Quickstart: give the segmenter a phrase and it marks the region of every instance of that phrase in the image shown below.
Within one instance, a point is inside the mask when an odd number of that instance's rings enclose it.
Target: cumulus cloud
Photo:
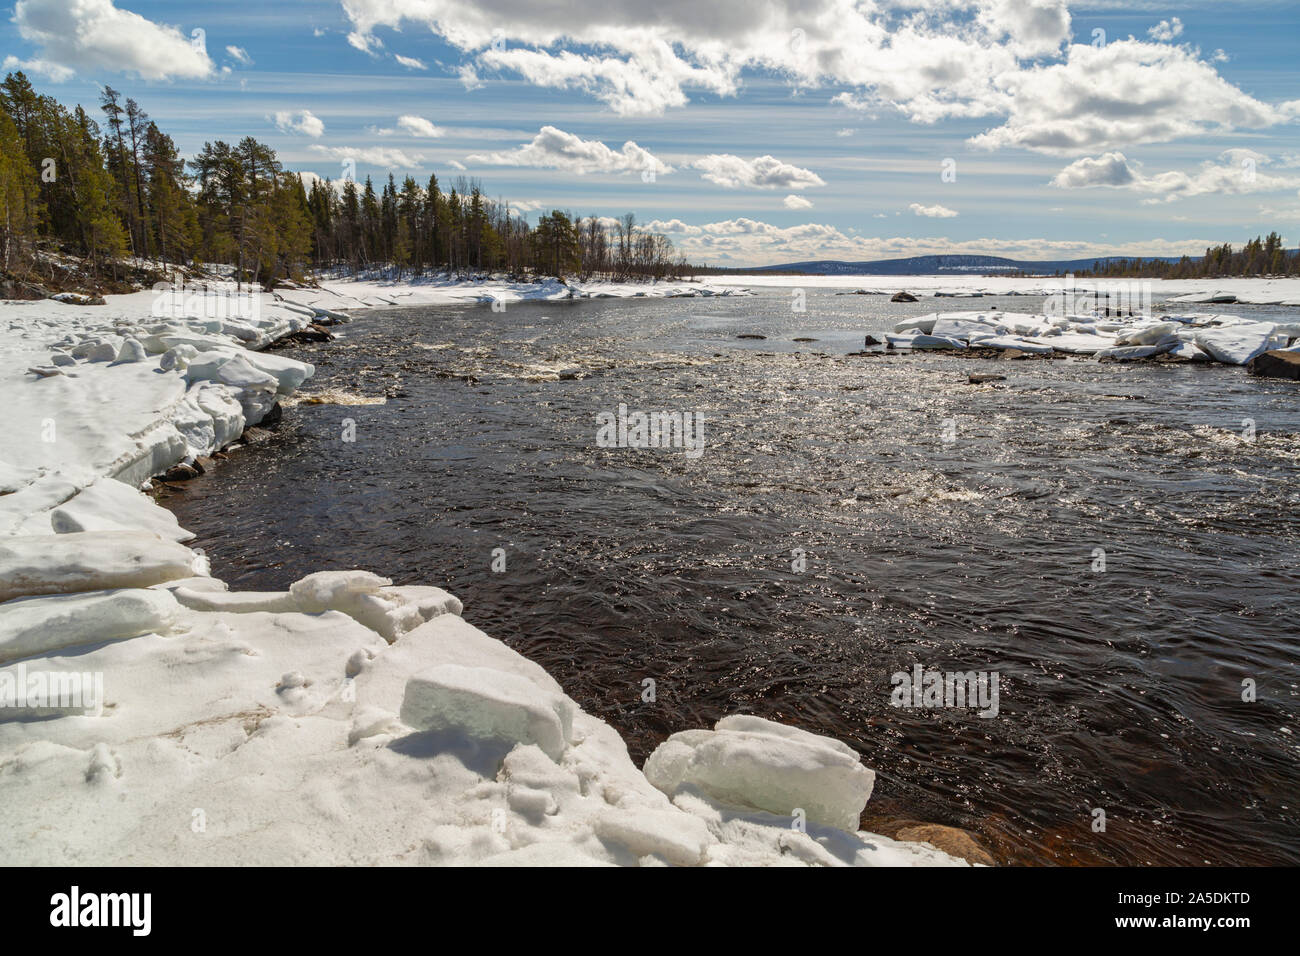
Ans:
[[[309,136],[313,138],[319,138],[325,131],[324,122],[309,111],[303,110],[298,112],[288,111],[277,111],[272,118],[277,128],[283,133],[297,133]]]
[[[635,172],[670,173],[672,168],[632,141],[625,142],[620,150],[615,150],[598,141],[582,139],[578,136],[548,125],[543,127],[531,141],[512,150],[472,155],[466,158],[471,162],[492,165],[558,169],[579,175],[590,173],[622,173]]]
[[[796,210],[812,208],[813,203],[804,197],[794,194],[790,194],[785,197],[783,204],[787,209]]]
[[[979,145],[1081,154],[1235,128],[1255,129],[1285,121],[1285,112],[1253,98],[1219,76],[1213,62],[1190,48],[1130,38],[1100,47],[1071,43],[1071,20],[1066,0],[876,0],[803,0],[799,3],[754,4],[749,0],[655,4],[618,0],[570,0],[561,22],[550,5],[523,0],[348,0],[343,6],[352,26],[351,43],[371,50],[377,28],[422,24],[462,52],[459,74],[468,89],[480,84],[486,71],[507,72],[536,85],[585,91],[623,115],[655,114],[685,105],[695,90],[727,97],[738,91],[745,70],[783,76],[795,89],[827,89],[836,104],[871,112],[894,110],[920,124],[951,118],[1000,117],[1003,122],[975,139]],[[1152,38],[1178,37],[1182,25],[1175,17],[1152,28]]]
[[[1257,192],[1289,191],[1300,188],[1300,175],[1271,173],[1259,168],[1273,165],[1268,156],[1249,149],[1237,148],[1225,151],[1214,161],[1208,161],[1192,172],[1170,171],[1146,176],[1139,164],[1128,160],[1123,153],[1113,152],[1094,158],[1083,158],[1062,169],[1051,181],[1050,185],[1066,189],[1100,187],[1120,188],[1148,194],[1143,204],[1163,203],[1206,194],[1234,195]]]
[[[1132,184],[1136,177],[1124,154],[1119,152],[1110,152],[1101,156],[1081,158],[1063,169],[1052,179],[1051,185],[1060,188],[1085,188],[1095,186],[1123,187]]]
[[[897,258],[932,254],[989,254],[1029,260],[1088,258],[1103,255],[1159,256],[1196,255],[1219,240],[1196,239],[1168,240],[1159,238],[1111,246],[1080,240],[974,238],[965,241],[941,237],[870,237],[847,234],[834,226],[815,223],[784,227],[742,218],[696,225],[677,219],[646,222],[645,228],[669,236],[677,249],[691,261],[754,265],[827,258],[858,260]]]
[[[1251,97],[1221,78],[1213,67],[1185,48],[1129,40],[1099,46],[1073,45],[1065,63],[1038,66],[1006,76],[1002,82],[1009,97],[1006,123],[971,139],[973,145],[988,148],[1017,146],[1052,154],[1076,154],[1242,128],[1259,129],[1287,120],[1285,105],[1276,108]]]
[[[202,78],[211,75],[215,68],[204,47],[201,34],[195,37],[183,35],[176,27],[158,24],[135,13],[117,8],[111,0],[19,0],[14,6],[12,19],[22,39],[38,48],[40,53],[30,62],[40,65],[39,72],[52,76],[64,73],[65,77],[79,70],[108,70],[135,74],[145,79]]]
[[[414,115],[402,115],[397,122],[398,127],[415,136],[427,138],[434,138],[444,135],[443,130],[439,129],[428,119]]]
[[[17,56],[10,55],[5,57],[0,67],[7,72],[18,70],[28,73],[40,75],[53,82],[63,82],[74,76],[75,72],[71,69],[62,65],[39,59],[21,60]]]
[[[349,162],[393,169],[420,169],[425,157],[420,154],[409,154],[402,150],[383,147],[354,148],[350,147],[330,147],[319,144],[314,144],[309,148],[315,152],[332,157],[344,163]]]
[[[1174,17],[1169,20],[1161,20],[1158,24],[1147,31],[1149,36],[1158,42],[1169,42],[1183,33],[1183,25],[1179,17]]]
[[[225,49],[228,56],[237,62],[244,65],[253,65],[253,61],[251,57],[244,48],[232,45],[228,45]]]
[[[928,218],[952,218],[958,216],[958,212],[947,207],[937,204],[928,206],[917,203],[911,203],[908,208],[915,215]]]
[[[826,185],[823,179],[809,170],[779,161],[769,154],[749,160],[730,154],[711,154],[694,161],[691,165],[701,171],[702,178],[727,188],[784,189],[799,190]]]

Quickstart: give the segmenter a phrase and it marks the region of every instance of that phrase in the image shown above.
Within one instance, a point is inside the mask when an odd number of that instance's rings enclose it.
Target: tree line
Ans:
[[[487,198],[479,182],[460,177],[445,191],[435,174],[424,184],[407,175],[399,185],[391,174],[377,191],[370,177],[360,184],[349,174],[335,181],[285,171],[272,148],[248,135],[237,142],[210,141],[188,161],[136,101],[105,85],[95,118],[80,105],[71,110],[36,89],[21,71],[9,73],[0,85],[0,272],[24,276],[52,252],[82,257],[96,276],[155,266],[230,265],[238,278],[270,286],[284,279],[300,280],[315,271],[382,272],[390,276],[506,272],[516,279],[538,275],[625,280],[672,277],[690,271],[667,238],[640,228],[631,213],[617,219],[550,211],[532,225],[505,200]]]
[[[1092,269],[1075,274],[1094,277],[1141,277],[1171,279],[1189,279],[1231,277],[1300,276],[1300,250],[1285,250],[1282,236],[1275,231],[1264,237],[1256,237],[1236,251],[1230,244],[1207,248],[1203,257],[1194,258],[1184,256],[1176,260],[1161,259],[1121,258],[1095,262]]]

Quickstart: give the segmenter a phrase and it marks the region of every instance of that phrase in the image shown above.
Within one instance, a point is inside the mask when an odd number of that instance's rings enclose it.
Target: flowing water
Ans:
[[[213,558],[215,572],[239,589],[277,589],[314,570],[361,567],[406,583],[440,584],[464,599],[467,620],[545,666],[580,704],[620,729],[638,763],[668,734],[746,711],[850,742],[879,776],[864,824],[890,816],[960,825],[980,834],[1003,863],[1300,863],[1300,669],[1296,597],[1300,576],[1300,392],[1294,382],[1257,379],[1225,366],[1126,366],[1081,360],[992,361],[943,355],[853,357],[865,334],[933,308],[1040,311],[1042,299],[1017,297],[893,304],[885,297],[808,292],[807,313],[792,313],[790,290],[769,289],[752,298],[598,300],[512,305],[502,314],[482,305],[362,312],[334,343],[285,350],[319,368],[302,393],[341,403],[290,402],[275,442],[245,447],[165,500]],[[891,675],[915,668],[998,674],[998,716],[984,719],[975,708],[896,708]],[[622,405],[632,411],[684,411],[703,415],[703,451],[600,447],[596,416]],[[1006,374],[1005,383],[969,385],[968,372]]]

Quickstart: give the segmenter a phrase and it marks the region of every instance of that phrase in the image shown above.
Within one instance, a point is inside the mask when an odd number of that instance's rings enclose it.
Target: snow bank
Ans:
[[[345,321],[343,309],[418,302],[402,288],[343,282],[342,287],[257,297],[260,313],[212,316],[208,295],[124,296],[93,307],[70,300],[1,306],[0,393],[13,422],[0,463],[0,819],[0,863],[11,865],[461,864],[502,865],[961,865],[936,849],[856,831],[873,776],[846,745],[755,718],[727,717],[713,730],[676,735],[639,771],[615,730],[579,708],[545,670],[461,619],[462,602],[436,586],[399,585],[363,570],[310,574],[282,592],[231,592],[185,542],[193,537],[133,486],[167,468],[230,443],[313,372],[310,365],[250,350],[317,320]],[[586,288],[543,283],[527,288],[431,284],[422,294],[429,302],[502,295],[542,298],[605,294],[705,295],[705,287],[676,285]]]

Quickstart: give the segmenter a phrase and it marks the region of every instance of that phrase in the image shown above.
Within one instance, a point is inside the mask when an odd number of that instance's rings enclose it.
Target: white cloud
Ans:
[[[42,59],[22,60],[14,56],[10,55],[5,57],[0,67],[7,72],[18,70],[42,76],[53,82],[63,82],[75,76],[75,70]]]
[[[303,134],[313,138],[319,138],[325,131],[324,122],[309,111],[303,110],[296,113],[292,111],[277,111],[272,118],[276,126],[281,132]]]
[[[397,124],[400,128],[417,137],[434,138],[444,135],[443,130],[439,129],[429,120],[419,116],[411,115],[403,115],[398,119]]]
[[[1179,17],[1174,17],[1169,20],[1161,20],[1158,24],[1147,31],[1149,36],[1158,42],[1169,42],[1183,33],[1183,25]]]
[[[238,46],[230,45],[225,48],[228,55],[237,62],[246,65],[253,65],[253,61],[251,57],[244,48]]]
[[[952,218],[958,216],[958,212],[938,204],[927,206],[917,203],[911,203],[908,208],[914,215],[929,218]]]
[[[409,69],[422,70],[428,70],[427,65],[420,59],[406,56],[398,54],[394,54],[395,60],[401,65]]]
[[[465,165],[460,162],[456,160],[451,160],[446,164],[450,167],[459,171],[463,171],[467,169]]]
[[[383,147],[352,148],[348,147],[329,147],[319,144],[314,144],[309,148],[315,152],[346,162],[350,160],[355,163],[395,169],[413,169],[420,168],[425,160],[422,154],[409,154],[402,150]]]
[[[354,44],[368,49],[377,28],[423,24],[464,54],[458,71],[468,89],[479,85],[485,70],[505,71],[538,86],[573,89],[592,95],[622,115],[646,115],[684,106],[695,90],[726,97],[738,91],[745,70],[783,77],[796,89],[828,89],[837,104],[866,111],[895,110],[919,124],[950,118],[999,117],[1006,121],[975,139],[982,147],[1010,146],[1075,155],[1238,128],[1256,129],[1286,121],[1286,112],[1254,99],[1219,76],[1213,62],[1190,48],[1130,38],[1099,47],[1071,43],[1071,19],[1066,0],[822,0],[756,4],[748,0],[646,4],[637,0],[571,0],[558,20],[551,5],[524,0],[346,0]],[[1177,36],[1182,22],[1172,18],[1152,30]]]
[[[783,204],[787,209],[796,210],[812,208],[813,203],[804,197],[794,194],[790,194],[785,197]]]
[[[1005,76],[1001,82],[1009,98],[1006,123],[970,140],[974,145],[988,148],[1018,146],[1047,153],[1068,155],[1119,148],[1132,144],[1151,143],[1239,128],[1259,129],[1287,120],[1285,105],[1276,107],[1260,102],[1228,83],[1191,50],[1167,45],[1128,40],[1111,42],[1104,46],[1074,45],[1066,62],[1036,67]]]
[[[1063,169],[1052,179],[1051,185],[1061,188],[1085,188],[1095,186],[1123,187],[1132,184],[1135,180],[1135,175],[1123,153],[1117,152],[1110,152],[1101,156],[1081,158]]]
[[[691,165],[702,172],[702,178],[727,188],[781,189],[799,190],[826,185],[824,181],[816,174],[809,170],[782,162],[770,155],[766,155],[749,160],[730,154],[710,154],[694,161]]]
[[[1268,156],[1249,149],[1236,148],[1225,151],[1215,161],[1208,161],[1192,172],[1170,171],[1149,176],[1142,171],[1141,165],[1127,159],[1123,153],[1113,152],[1094,158],[1083,158],[1062,169],[1051,181],[1052,186],[1065,189],[1103,187],[1123,189],[1148,194],[1149,198],[1142,200],[1144,204],[1167,202],[1206,194],[1235,195],[1248,193],[1288,191],[1300,188],[1300,175],[1275,175],[1259,169],[1273,164]]]
[[[588,173],[621,173],[636,172],[671,173],[672,168],[632,141],[625,142],[618,152],[598,141],[586,140],[550,125],[542,127],[532,141],[513,150],[467,156],[469,162],[493,165],[546,168],[553,168],[580,175]]]
[[[106,70],[137,74],[144,79],[203,78],[214,73],[214,65],[206,53],[200,32],[197,38],[183,35],[178,28],[158,24],[132,12],[118,9],[111,0],[19,0],[14,6],[12,19],[22,39],[38,47],[40,52],[33,62],[42,64],[42,72],[52,76],[51,71]]]
[[[473,66],[469,64],[463,64],[458,70],[458,76],[467,91],[471,91],[477,89],[482,88],[484,84],[480,80]]]
[[[814,223],[785,227],[743,218],[695,225],[677,219],[645,223],[647,229],[669,235],[677,249],[693,262],[723,262],[744,265],[759,265],[813,259],[873,260],[932,254],[989,254],[1029,260],[1088,258],[1103,255],[1158,256],[1202,253],[1205,247],[1223,241],[1199,238],[1180,240],[1153,239],[1109,246],[1083,240],[977,238],[959,241],[944,237],[872,237],[847,234],[834,226]]]
[[[853,136],[857,130],[854,128],[842,128],[837,130],[835,135],[838,137],[844,138]]]

